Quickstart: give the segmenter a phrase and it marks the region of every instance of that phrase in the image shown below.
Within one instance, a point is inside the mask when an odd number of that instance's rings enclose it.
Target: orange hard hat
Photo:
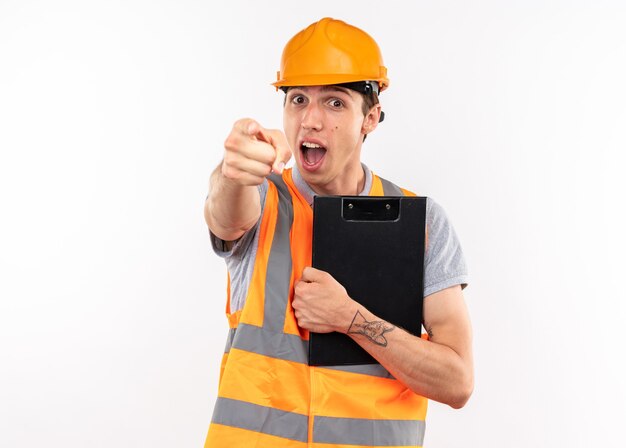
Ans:
[[[277,73],[277,81],[272,84],[277,88],[292,86],[333,85],[365,81],[377,82],[380,92],[390,84],[380,50],[373,38],[360,29],[342,21],[329,18],[324,18],[310,25],[292,38],[285,47],[282,55],[280,69]]]

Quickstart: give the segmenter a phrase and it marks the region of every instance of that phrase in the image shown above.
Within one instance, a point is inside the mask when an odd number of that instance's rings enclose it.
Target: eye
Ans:
[[[336,98],[332,98],[328,103],[332,108],[338,109],[344,106],[344,104],[342,100]]]
[[[291,103],[294,104],[300,105],[305,103],[306,101],[305,97],[302,95],[294,95],[291,99]]]

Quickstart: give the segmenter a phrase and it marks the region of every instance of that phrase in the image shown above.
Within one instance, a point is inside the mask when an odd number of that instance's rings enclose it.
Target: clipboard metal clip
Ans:
[[[350,197],[346,198],[342,198],[342,218],[346,221],[398,221],[400,213],[400,198],[392,197]]]

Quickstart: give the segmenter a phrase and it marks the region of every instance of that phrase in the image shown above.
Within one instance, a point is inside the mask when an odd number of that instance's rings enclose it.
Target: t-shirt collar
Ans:
[[[313,202],[313,198],[317,195],[309,185],[304,180],[300,174],[296,165],[294,165],[292,171],[292,178],[295,186],[306,201],[312,206]],[[363,169],[365,174],[365,181],[363,189],[358,195],[361,196],[367,196],[371,190],[372,182],[372,174],[369,168],[365,164],[361,163]]]

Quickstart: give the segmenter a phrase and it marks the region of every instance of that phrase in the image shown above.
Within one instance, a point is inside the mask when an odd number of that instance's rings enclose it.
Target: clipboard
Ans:
[[[312,267],[328,272],[345,287],[350,297],[360,303],[377,316],[419,337],[421,332],[422,319],[426,197],[404,197],[332,196],[315,196],[314,201]],[[309,366],[336,365],[373,364],[379,363],[347,335],[337,332],[327,333],[310,333],[309,344]]]

